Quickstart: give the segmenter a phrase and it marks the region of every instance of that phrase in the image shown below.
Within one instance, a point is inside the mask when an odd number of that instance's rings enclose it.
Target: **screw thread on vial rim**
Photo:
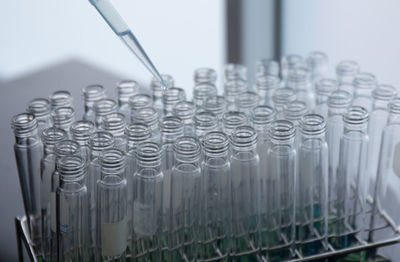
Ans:
[[[216,129],[218,124],[218,120],[216,116],[214,114],[210,112],[205,111],[203,112],[198,112],[194,115],[193,119],[193,123],[196,129],[202,132],[206,132],[211,131]]]
[[[138,83],[136,81],[132,80],[123,80],[117,83],[117,85],[116,90],[117,88],[118,102],[119,106],[123,105],[124,104],[128,104],[129,102],[129,98],[134,95],[136,94],[140,91],[140,87]]]
[[[98,116],[103,116],[113,112],[116,112],[117,110],[117,104],[113,99],[107,98],[103,98],[105,99],[101,99],[94,103],[94,111],[97,117]]]
[[[175,142],[173,147],[175,154],[175,159],[180,162],[190,163],[199,161],[200,160],[201,152],[201,148],[199,140],[195,137],[189,136],[185,136],[178,138]]]
[[[337,90],[335,91],[334,91],[329,95],[327,103],[329,107],[334,108],[346,108],[350,106],[352,101],[352,94],[344,90]]]
[[[176,103],[173,109],[173,115],[178,117],[182,119],[185,123],[186,122],[189,120],[190,123],[196,111],[196,110],[195,106],[193,102],[185,101],[181,101],[177,103]]]
[[[400,97],[397,97],[390,101],[390,102],[388,106],[390,113],[395,114],[400,114]]]
[[[271,106],[265,105],[261,105],[253,108],[251,113],[250,118],[253,124],[257,126],[265,126],[269,124],[274,120],[275,116],[275,111]]]
[[[211,68],[199,68],[195,70],[194,75],[194,81],[196,84],[203,83],[208,83],[215,84],[215,83],[217,79],[217,74],[215,70]]]
[[[103,120],[101,124],[103,130],[110,132],[114,137],[119,136],[123,136],[125,133],[125,128],[126,124],[125,119],[125,115],[121,113],[112,113],[103,117]]]
[[[183,136],[184,128],[182,120],[178,117],[174,116],[166,116],[168,117],[163,117],[163,118],[160,122],[161,133],[162,135],[162,139],[164,143],[174,141],[178,137]]]
[[[145,107],[147,108],[143,108],[133,111],[131,117],[131,122],[134,123],[145,123],[152,130],[154,130],[158,128],[158,121],[159,115],[157,110],[152,107]]]
[[[308,108],[306,103],[303,101],[296,100],[291,102],[285,107],[285,108],[283,111],[285,118],[291,121],[298,121],[308,112]]]
[[[80,156],[76,155],[67,155],[59,158],[56,163],[56,170],[59,172],[60,176],[60,181],[65,183],[66,182],[77,182],[83,179],[85,174],[86,168],[86,162],[84,158]]]
[[[51,114],[54,125],[54,126],[59,127],[61,127],[65,125],[71,125],[75,120],[75,110],[71,107],[59,107],[55,109],[54,109],[52,113]]]
[[[59,142],[67,139],[69,137],[68,136],[65,130],[58,128],[54,127],[50,127],[45,129],[44,129],[41,136],[41,139],[45,147],[45,150],[50,147],[52,148]]]
[[[357,75],[359,73],[360,67],[357,62],[349,60],[343,60],[345,61],[341,61],[336,67],[336,73],[338,77],[349,77],[349,76],[353,77]]]
[[[212,96],[214,97],[209,97],[204,101],[203,108],[206,112],[207,111],[214,113],[216,116],[220,116],[225,112],[226,104],[226,100],[224,96]]]
[[[235,97],[239,94],[247,91],[247,82],[241,79],[232,79],[230,80],[225,82],[224,87],[224,94],[228,102],[234,102]]]
[[[14,135],[17,137],[26,137],[31,136],[34,131],[37,130],[38,123],[34,115],[30,113],[21,113],[14,116],[11,121],[11,126],[14,131]]]
[[[239,126],[245,125],[248,121],[247,115],[245,113],[237,111],[226,111],[222,116],[222,124],[225,132],[226,132],[229,136],[232,131],[235,128]]]
[[[397,91],[395,87],[390,85],[380,84],[382,85],[380,85],[372,91],[372,97],[376,100],[385,101],[389,101],[393,99],[397,94]]]
[[[51,104],[53,110],[59,107],[73,107],[73,98],[70,92],[65,90],[58,90],[60,91],[56,91],[49,96],[49,100]]]
[[[158,78],[152,77],[150,85],[152,91],[157,93],[161,92],[161,95],[163,91],[163,87],[162,83],[157,79]],[[165,84],[167,85],[167,89],[173,86],[174,86],[174,80],[172,76],[167,74],[161,74],[162,79],[163,79]]]
[[[272,75],[261,75],[263,76],[258,76],[256,80],[256,84],[257,90],[273,90],[279,88],[280,84],[280,80],[278,76]]]
[[[366,128],[368,121],[369,116],[368,111],[364,108],[360,106],[353,106],[348,109],[348,110],[343,116],[343,120],[345,124],[345,126],[349,128],[350,129],[355,129],[357,130]]]
[[[80,147],[79,143],[73,140],[63,140],[56,143],[54,151],[57,157],[57,159],[64,156],[69,156],[76,155],[80,154]]]
[[[315,87],[316,94],[320,96],[328,96],[334,91],[337,89],[338,89],[338,83],[335,79],[323,78],[316,82]]]
[[[71,126],[70,131],[73,139],[77,141],[82,144],[88,145],[89,140],[91,135],[95,132],[95,126],[93,122],[86,120],[81,120],[74,122]]]
[[[83,88],[83,94],[84,100],[86,104],[89,103],[98,101],[105,98],[106,97],[105,90],[103,86],[98,84],[92,84],[94,85],[89,85]]]
[[[126,166],[125,160],[125,156],[124,152],[118,149],[112,148],[113,149],[108,149],[103,151],[102,155],[100,157],[101,173],[101,177],[108,175],[116,175],[120,176],[124,179],[125,164]]]
[[[359,89],[363,89],[372,90],[376,87],[377,83],[376,77],[372,74],[371,73],[359,72],[355,77],[353,81],[353,85],[356,90]]]
[[[280,144],[291,143],[294,141],[295,133],[295,129],[294,125],[291,121],[287,120],[276,120],[271,123],[270,129],[268,130],[268,134],[271,139],[272,142],[276,144]]]
[[[267,76],[279,76],[280,71],[280,67],[278,62],[272,59],[262,59],[256,62],[256,75],[258,79],[258,77]]]
[[[172,108],[174,105],[180,101],[182,101],[186,100],[186,94],[184,90],[184,89],[177,87],[171,87],[164,91],[162,99],[164,105],[164,109],[166,107],[172,107],[170,108],[167,109],[172,111]]]
[[[325,53],[318,51],[314,51],[310,53],[306,59],[307,66],[312,72],[313,73],[322,73],[326,70],[323,69],[326,69],[328,62],[328,57]]]
[[[125,130],[128,140],[128,147],[133,147],[138,144],[147,140],[151,138],[151,132],[149,128],[146,124],[142,123],[134,123],[129,125],[128,125]]]
[[[247,80],[247,67],[241,64],[229,63],[224,68],[224,73],[225,79],[226,81],[233,80]]]
[[[275,105],[275,107],[277,107],[281,109],[287,104],[295,100],[296,98],[296,93],[294,89],[289,87],[283,87],[281,88],[277,88],[274,92],[272,98],[272,100]]]
[[[325,133],[326,128],[326,124],[323,116],[316,114],[307,114],[302,117],[300,125],[300,130],[303,135],[312,136],[323,134]]]
[[[246,151],[250,148],[255,147],[255,146],[257,142],[257,133],[255,129],[253,127],[249,126],[239,126],[234,129],[229,137],[231,142],[232,148],[238,151]]]
[[[217,89],[214,84],[210,83],[202,82],[204,83],[200,83],[196,84],[193,90],[193,100],[196,106],[203,106],[204,102],[206,98],[211,97],[217,96]]]
[[[294,88],[295,90],[299,90],[306,89],[310,86],[311,81],[310,80],[311,75],[310,72],[307,68],[303,67],[297,67],[288,71],[288,76],[287,80],[288,86]]]
[[[158,143],[150,142],[144,142],[139,144],[137,149],[135,152],[136,158],[138,161],[138,165],[142,167],[153,167],[160,166],[161,164],[161,157],[163,152],[162,148]]]
[[[253,108],[257,105],[259,101],[259,97],[257,93],[255,92],[249,91],[245,91],[247,92],[240,93],[235,99],[235,104],[236,108],[240,111],[247,111]]]
[[[229,147],[230,145],[228,136],[224,133],[219,131],[213,131],[208,133],[203,137],[202,142],[202,146],[203,150],[206,155],[218,157],[221,156],[226,156],[228,153]]]
[[[136,94],[138,95],[131,96],[129,99],[129,104],[131,108],[131,112],[133,112],[136,110],[147,107],[151,107],[153,104],[153,100],[151,96],[146,94]]]
[[[31,100],[28,105],[27,111],[32,114],[37,118],[50,115],[51,111],[51,105],[49,100],[44,98],[36,98],[32,100]]]
[[[102,151],[114,147],[114,137],[110,132],[104,131],[98,131],[91,135],[91,136],[89,140],[89,146],[91,150],[91,154],[94,156],[95,155],[101,154]]]

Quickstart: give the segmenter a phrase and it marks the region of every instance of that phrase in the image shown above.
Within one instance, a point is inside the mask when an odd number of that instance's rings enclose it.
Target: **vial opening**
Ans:
[[[349,60],[344,60],[346,61],[342,61],[337,65],[336,69],[336,73],[340,76],[354,76],[359,73],[360,68],[357,62]]]
[[[229,141],[228,137],[225,133],[218,131],[212,131],[204,135],[202,142],[203,148],[206,153],[215,154],[226,154],[229,148]]]
[[[348,112],[343,115],[343,121],[348,124],[355,125],[359,125],[364,124],[368,122],[368,111],[364,108],[360,106],[353,106],[349,108]]]
[[[338,89],[338,82],[334,79],[329,79],[325,78],[318,81],[317,82],[315,87],[316,91],[317,94],[321,96],[328,96],[334,91],[337,89]]]
[[[43,130],[41,138],[45,145],[54,145],[59,142],[67,139],[68,137],[67,132],[62,129],[54,127],[50,127]]]
[[[44,98],[38,98],[31,100],[28,105],[28,112],[33,114],[37,117],[45,116],[50,114],[51,110],[51,105],[49,100]]]
[[[129,104],[131,107],[132,111],[135,110],[146,107],[150,107],[153,105],[153,101],[151,96],[146,94],[136,94],[138,95],[131,96],[129,99]]]
[[[352,95],[348,92],[344,90],[336,90],[331,93],[328,98],[328,106],[334,108],[344,108],[350,106],[350,105],[352,101]]]
[[[113,135],[109,132],[105,131],[97,131],[90,137],[89,141],[89,145],[91,149],[97,151],[106,149],[111,148],[114,146],[114,139]]]
[[[326,124],[323,116],[316,114],[308,114],[303,116],[301,122],[300,127],[301,132],[306,135],[316,135],[323,134],[325,131]]]
[[[117,111],[117,103],[112,99],[105,98],[105,99],[98,100],[94,105],[94,111],[95,111],[97,115],[103,115],[107,114],[111,112]]]
[[[377,100],[388,101],[392,100],[397,94],[397,92],[396,88],[390,85],[380,85],[372,91],[372,94],[373,98]]]
[[[15,136],[22,137],[28,136],[33,131],[37,128],[37,121],[34,115],[30,113],[23,113],[16,115],[12,118],[11,123],[11,125],[14,131]]]
[[[94,84],[96,85],[89,85],[83,88],[84,99],[89,102],[93,102],[105,98],[105,90],[103,86],[98,84]]]
[[[256,85],[258,90],[268,90],[275,89],[279,88],[280,84],[280,80],[278,76],[268,75],[264,76],[261,76],[257,77],[256,81]]]
[[[271,125],[269,131],[269,135],[272,139],[284,141],[291,139],[293,139],[295,135],[295,128],[293,123],[287,120],[276,120],[271,123]]]

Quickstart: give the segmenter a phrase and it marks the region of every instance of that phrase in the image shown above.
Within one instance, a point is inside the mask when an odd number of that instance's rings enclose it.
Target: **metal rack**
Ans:
[[[329,244],[323,243],[327,251],[316,255],[308,256],[302,256],[300,252],[296,249],[294,252],[296,256],[288,262],[297,262],[316,261],[324,259],[341,257],[349,254],[363,251],[372,250],[382,247],[391,245],[400,244],[400,229],[394,224],[392,219],[384,212],[377,213],[384,223],[383,226],[373,230],[374,233],[384,232],[388,237],[378,240],[368,242],[356,237],[357,242],[353,246],[341,249],[336,249]],[[20,261],[24,261],[23,251],[23,247],[25,247],[26,252],[30,261],[37,262],[39,261],[35,253],[31,244],[32,242],[29,235],[29,231],[26,216],[16,217],[15,222],[17,237],[19,257]],[[261,259],[259,260],[265,261],[265,259]]]

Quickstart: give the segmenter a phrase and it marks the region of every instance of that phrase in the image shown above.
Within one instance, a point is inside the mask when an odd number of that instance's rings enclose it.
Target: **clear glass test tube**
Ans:
[[[196,108],[194,103],[193,102],[185,101],[181,101],[176,104],[175,105],[173,109],[173,115],[182,119],[184,126],[184,135],[189,136],[194,136],[195,132],[193,122],[193,117],[196,111]]]
[[[84,109],[83,121],[84,120],[88,120],[93,122],[95,121],[94,104],[98,101],[102,99],[106,98],[105,88],[101,85],[96,84],[94,85],[89,85],[83,88]]]
[[[53,123],[55,127],[60,128],[67,132],[70,138],[70,128],[73,123],[75,120],[75,110],[71,107],[59,107],[55,109],[54,109],[51,114]]]
[[[97,128],[101,127],[101,124],[103,120],[103,117],[111,113],[116,113],[118,109],[118,105],[117,104],[113,99],[105,98],[97,101],[94,105],[95,118],[94,122]]]
[[[159,124],[159,112],[153,107],[149,107],[145,108],[139,109],[134,112],[132,112],[131,119],[131,123],[143,123],[145,124],[150,128],[151,132],[151,138],[153,142],[155,142],[159,143],[161,138],[160,139],[161,134]]]
[[[40,137],[44,129],[50,127],[52,123],[51,114],[51,105],[49,100],[44,98],[38,98],[31,100],[28,105],[27,112],[28,112],[34,115],[38,124],[38,133]]]
[[[280,87],[280,81],[279,76],[271,75],[261,75],[263,76],[258,76],[256,79],[256,89],[259,96],[259,104],[262,105],[267,105],[271,106],[273,105],[272,98],[273,93],[276,89]]]
[[[327,78],[323,78],[316,82],[315,86],[316,98],[316,105],[314,109],[313,110],[315,113],[327,118],[328,114],[328,107],[327,102],[330,94],[337,89],[338,89],[338,84],[336,80]]]
[[[246,114],[242,112],[234,111],[226,111],[222,116],[221,123],[222,121],[222,131],[229,136],[230,136],[234,129],[237,127],[245,125],[248,123],[248,118]]]
[[[209,97],[213,97],[217,96],[217,90],[216,86],[212,83],[205,82],[201,82],[196,84],[193,89],[193,101],[197,108],[199,109],[203,107],[205,100]]]
[[[140,91],[140,86],[137,81],[131,80],[124,80],[119,82],[118,81],[116,89],[118,98],[118,111],[126,116],[126,120],[129,120],[130,115],[130,111],[129,98],[139,93]]]
[[[96,225],[97,235],[97,253],[96,257],[97,261],[126,261],[126,254],[128,235],[127,204],[127,187],[125,163],[125,155],[123,151],[116,149],[104,150],[100,159],[101,167],[101,178],[97,183],[97,220]]]
[[[353,80],[354,94],[353,102],[352,105],[355,106],[360,106],[364,107],[369,113],[372,109],[373,103],[372,93],[373,91],[377,86],[377,80],[376,78],[373,74],[369,73],[361,72],[357,74]]]
[[[95,126],[93,122],[86,120],[80,120],[75,122],[71,125],[70,132],[73,140],[74,140],[79,143],[82,152],[82,156],[89,162],[90,162],[90,153],[89,140],[91,136],[95,131]]]
[[[235,99],[235,106],[236,110],[244,113],[249,116],[250,113],[252,109],[258,105],[259,101],[259,97],[257,93],[255,92],[248,91],[238,95]]]
[[[216,131],[218,128],[218,119],[213,113],[205,111],[203,112],[198,112],[194,115],[193,119],[193,123],[195,128],[196,136],[201,140],[203,136],[207,133],[212,131]]]
[[[207,83],[215,85],[217,80],[217,73],[214,69],[210,68],[202,67],[204,68],[199,68],[194,71],[194,75],[193,77],[195,84],[206,83]]]
[[[224,71],[225,81],[236,80],[240,80],[247,81],[247,67],[241,64],[230,63],[226,65],[225,64]]]
[[[171,197],[169,209],[170,213],[170,222],[168,240],[169,261],[197,261],[197,248],[199,220],[201,200],[200,198],[201,188],[201,171],[200,167],[201,149],[200,143],[197,138],[190,136],[184,136],[177,139],[173,146],[175,157],[175,161],[171,173]]]
[[[336,75],[339,85],[345,85],[352,84],[355,76],[359,73],[360,69],[360,67],[358,63],[354,61],[348,60],[342,60],[336,67]]]
[[[127,138],[125,132],[126,123],[125,120],[125,116],[121,113],[112,113],[103,117],[102,123],[101,125],[102,129],[112,134],[114,138],[114,147],[125,152],[126,152],[127,146]]]
[[[311,73],[306,67],[298,67],[294,69],[293,69],[288,72],[287,85],[295,90],[297,99],[300,100],[305,101],[310,109],[313,109],[315,106],[315,96],[314,92],[312,88]]]
[[[309,69],[311,73],[311,78],[313,85],[324,76],[328,68],[328,57],[325,53],[318,51],[314,51],[310,53],[309,53],[306,59],[306,64]]]
[[[28,221],[30,233],[34,248],[34,249],[39,255],[41,252],[41,222],[40,217],[41,213],[40,206],[40,173],[40,162],[42,157],[43,151],[42,143],[38,134],[38,124],[34,115],[29,113],[21,113],[13,117],[11,121],[11,126],[14,132],[15,139],[14,150],[18,173],[19,181],[23,199],[25,211]]]
[[[297,54],[290,54],[282,57],[280,62],[281,64],[281,74],[282,82],[285,83],[286,83],[286,79],[287,81],[289,71],[294,69],[298,67],[301,67],[305,65],[305,62],[303,57]]]
[[[224,96],[213,96],[215,97],[210,97],[206,98],[205,103],[204,101],[203,107],[204,111],[207,111],[212,113],[216,116],[218,120],[221,120],[222,116],[222,115],[225,111],[226,107],[226,100]]]
[[[274,107],[277,113],[277,119],[279,119],[283,118],[283,114],[282,112],[287,104],[295,100],[296,100],[296,93],[294,89],[289,87],[281,87],[283,88],[278,88],[273,92],[272,99]]]
[[[161,116],[163,113],[163,107],[162,98],[164,90],[163,86],[159,80],[153,77],[150,84],[150,89],[151,87],[152,93],[153,103],[154,107],[158,112]],[[166,74],[162,74],[161,77],[163,78],[164,82],[167,86],[167,88],[175,86],[174,85],[174,80],[172,76]]]
[[[231,243],[230,241],[231,233],[231,167],[229,157],[229,139],[227,135],[222,132],[217,131],[213,131],[206,134],[202,140],[203,156],[203,160],[201,168],[202,174],[200,225],[199,229],[198,248],[198,257],[199,261],[217,260],[222,261],[228,261],[228,257],[230,253]]]
[[[65,90],[59,90],[54,92],[49,96],[49,100],[51,104],[52,110],[53,110],[59,107],[73,107],[73,98],[70,92]]]
[[[279,77],[280,71],[280,67],[278,62],[272,59],[268,59],[267,58],[259,60],[256,63],[256,78],[264,76],[274,76]]]
[[[172,87],[165,90],[164,91],[162,101],[163,101],[164,115],[167,116],[172,116],[173,114],[173,109],[176,104],[181,101],[185,101],[186,99],[186,94],[184,90],[184,89],[177,87]]]
[[[235,102],[236,96],[237,96],[241,93],[246,92],[248,88],[247,83],[245,80],[239,79],[233,79],[226,81],[224,84],[224,96],[226,100],[226,110],[235,110]]]

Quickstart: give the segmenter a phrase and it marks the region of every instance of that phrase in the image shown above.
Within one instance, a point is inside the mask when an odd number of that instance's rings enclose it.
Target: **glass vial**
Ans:
[[[86,261],[89,259],[88,254],[88,223],[87,190],[85,185],[86,165],[86,160],[79,156],[65,156],[57,160],[57,170],[60,176],[60,184],[56,191],[57,215],[57,261]]]
[[[102,99],[106,98],[105,90],[103,86],[99,85],[95,84],[97,85],[90,85],[83,88],[84,107],[84,111],[83,120],[88,120],[93,122],[95,121],[94,104],[98,101]]]
[[[184,135],[189,136],[194,136],[195,132],[193,122],[193,117],[196,111],[196,108],[194,103],[193,102],[185,101],[180,101],[174,106],[173,111],[173,115],[180,118],[183,122],[184,126]]]
[[[266,220],[261,223],[265,225],[266,229],[261,235],[261,254],[273,261],[280,261],[289,259],[293,256],[291,248],[294,242],[295,204],[295,186],[296,164],[296,150],[294,144],[295,130],[294,126],[290,121],[284,120],[274,120],[268,132],[270,139],[270,144],[267,154],[267,164],[269,169],[267,181],[267,198],[261,203],[268,206],[266,208],[267,211]]]
[[[257,139],[257,134],[253,127],[247,126],[242,126],[234,129],[230,137],[231,145],[231,155],[230,160],[232,168],[231,175],[232,213],[232,248],[231,255],[234,257],[246,256],[250,259],[256,255],[258,251],[258,238],[259,214],[258,210],[259,204],[259,191],[260,169],[260,160],[256,149]]]
[[[38,133],[40,137],[44,129],[50,127],[52,123],[51,122],[51,105],[49,100],[44,98],[38,98],[31,100],[28,105],[27,112],[28,112],[34,115],[38,124]]]
[[[67,139],[68,137],[67,133],[63,130],[58,128],[52,127],[44,129],[41,138],[44,149],[44,153],[40,165],[40,174],[41,178],[40,191],[41,220],[42,238],[42,251],[43,257],[46,261],[50,261],[51,247],[51,199],[52,177],[56,167],[55,145],[59,142]]]
[[[114,139],[114,147],[124,152],[126,152],[127,146],[127,138],[125,132],[126,123],[125,122],[125,116],[121,113],[112,113],[103,117],[103,120],[101,125],[103,130],[109,132],[113,135]]]
[[[287,85],[295,90],[297,99],[301,100],[306,102],[309,108],[314,108],[315,104],[315,97],[314,93],[312,89],[311,74],[309,70],[307,68],[303,67],[299,67],[289,71],[287,81]]]
[[[224,71],[225,81],[227,82],[231,80],[238,80],[247,81],[247,69],[245,65],[239,64],[230,63],[230,64],[225,65]]]
[[[354,97],[352,105],[355,106],[359,106],[364,107],[369,113],[372,109],[373,103],[372,92],[377,86],[377,81],[376,77],[372,74],[368,73],[363,73],[363,72],[356,75],[353,81],[354,93]]]
[[[68,91],[62,90],[58,90],[60,91],[56,91],[49,96],[49,100],[51,104],[52,110],[54,110],[59,107],[73,107],[73,98],[70,92]]]
[[[310,53],[306,59],[306,64],[311,73],[311,78],[313,85],[324,76],[328,68],[328,57],[325,53],[317,51],[314,51]]]
[[[316,105],[313,111],[317,114],[321,115],[322,116],[326,119],[328,114],[328,107],[327,103],[329,95],[338,88],[338,84],[336,80],[332,79],[324,78],[316,82],[315,86],[316,98]]]
[[[113,99],[106,98],[98,101],[94,103],[95,120],[94,122],[97,128],[99,128],[100,127],[103,120],[103,117],[111,113],[116,113],[118,109],[118,105],[117,104]]]
[[[207,83],[206,82],[202,83],[198,83],[194,86],[193,93],[193,101],[197,108],[199,109],[203,107],[205,100],[209,97],[213,97],[217,96],[217,89],[215,85],[211,83]]]
[[[291,121],[296,129],[295,142],[296,149],[298,149],[298,147],[300,143],[300,131],[299,127],[300,123],[302,117],[309,112],[308,106],[307,106],[306,102],[297,100],[295,100],[286,105],[285,110],[284,108],[283,113],[284,119]]]
[[[238,95],[235,99],[235,104],[236,110],[237,110],[246,114],[247,115],[249,115],[252,109],[258,105],[259,101],[259,97],[257,93],[255,92],[248,91]]]
[[[274,76],[279,77],[280,70],[279,63],[276,61],[272,59],[262,59],[256,62],[256,78],[268,76]]]
[[[164,92],[163,87],[160,81],[157,79],[153,77],[150,84],[150,87],[152,91],[152,95],[154,108],[158,111],[159,115],[163,113],[163,104],[162,100],[163,92]],[[172,76],[165,74],[160,75],[163,79],[168,88],[174,86],[174,80]]]
[[[236,98],[239,94],[247,91],[247,83],[245,80],[239,79],[235,79],[227,81],[226,81],[224,85],[224,96],[226,100],[226,110],[235,110],[235,100]]]
[[[295,100],[296,100],[296,93],[294,89],[289,87],[283,87],[275,90],[273,93],[272,99],[274,107],[277,113],[277,119],[279,119],[283,118],[283,114],[282,112],[287,104]]]
[[[79,143],[82,153],[81,155],[88,161],[90,161],[90,153],[89,140],[91,136],[95,131],[95,126],[93,122],[86,120],[80,120],[75,122],[71,125],[70,132],[73,140],[74,140]]]
[[[216,85],[217,77],[217,73],[214,69],[210,68],[199,68],[194,71],[194,79],[195,85],[203,83],[206,83],[211,84],[215,86]]]
[[[185,101],[186,99],[186,95],[185,91],[181,88],[175,87],[171,87],[164,91],[162,101],[163,101],[164,115],[167,116],[172,116],[173,114],[173,109],[176,104],[181,101]]]
[[[67,132],[70,137],[70,128],[73,123],[75,120],[75,110],[71,107],[59,107],[55,109],[54,109],[51,114],[53,123],[55,127],[62,129]]]
[[[126,255],[128,231],[127,216],[127,185],[125,169],[125,156],[123,151],[116,149],[111,149],[103,152],[100,160],[101,166],[101,178],[97,183],[97,257],[98,261],[126,261]]]
[[[248,118],[246,114],[242,112],[234,111],[227,111],[229,112],[225,112],[222,116],[222,131],[229,136],[230,136],[234,129],[237,127],[245,125],[248,123]]]
[[[264,105],[268,105],[272,106],[273,105],[272,98],[273,94],[276,89],[280,87],[280,81],[279,76],[271,75],[261,75],[263,76],[258,76],[256,79],[256,88],[259,98],[259,104]]]
[[[224,261],[228,261],[231,245],[230,246],[231,226],[231,167],[229,157],[229,140],[227,135],[221,132],[213,131],[206,134],[202,140],[203,156],[203,161],[201,167],[202,174],[200,223],[198,243],[198,260],[203,261],[215,260]]]
[[[160,261],[161,257],[161,251],[162,219],[163,209],[162,205],[163,197],[163,173],[161,170],[161,163],[162,149],[159,144],[150,142],[145,142],[140,144],[136,152],[136,156],[138,168],[134,176],[133,187],[133,194],[132,226],[133,230],[132,241],[132,258],[139,261]]]
[[[130,112],[129,98],[139,93],[140,91],[140,87],[138,83],[136,81],[132,80],[123,80],[118,83],[116,88],[118,99],[118,111],[126,116],[126,120],[129,120]]]
[[[368,117],[368,112],[365,108],[357,106],[351,106],[343,116],[344,129],[340,144],[339,166],[337,174],[337,194],[336,209],[338,221],[336,234],[340,236],[337,242],[333,242],[334,246],[345,247],[356,241],[354,236],[364,230],[365,208],[365,182],[367,178],[367,149],[369,137],[367,133]]]
[[[173,146],[175,157],[175,161],[171,173],[171,197],[169,209],[170,213],[170,220],[168,246],[169,257],[169,261],[197,261],[198,224],[199,220],[201,199],[200,200],[201,186],[201,173],[200,164],[201,150],[200,143],[196,137],[184,136],[176,140]]]
[[[210,97],[206,98],[205,103],[204,101],[203,107],[204,111],[207,111],[213,113],[217,118],[219,121],[222,117],[222,115],[225,111],[226,105],[226,100],[224,96],[212,96],[214,97]]]
[[[131,121],[133,123],[143,123],[147,125],[150,128],[151,132],[151,141],[159,143],[160,141],[160,136],[161,136],[159,124],[159,114],[157,110],[155,108],[151,107],[146,107],[148,108],[143,108],[138,110],[134,112],[132,112]]]
[[[11,126],[14,132],[15,139],[14,150],[20,184],[26,216],[27,216],[30,233],[35,251],[40,254],[41,249],[40,244],[41,240],[41,222],[40,217],[41,213],[40,206],[40,163],[42,156],[43,147],[38,132],[38,124],[36,119],[33,114],[27,113],[21,113],[13,117],[11,121]]]
[[[213,113],[205,111],[203,112],[198,112],[194,115],[193,119],[193,123],[195,128],[196,136],[201,140],[204,135],[209,132],[213,131],[217,131],[218,127],[218,119]]]
[[[288,54],[290,55],[283,56],[281,60],[281,75],[283,83],[285,83],[288,77],[288,75],[289,71],[299,67],[301,67],[305,65],[305,62],[302,56],[295,54]]]
[[[325,138],[325,121],[322,116],[315,114],[308,114],[302,117],[300,125],[301,139],[298,154],[298,176],[296,180],[296,246],[302,254],[307,256],[320,253],[324,251],[324,243],[327,239],[327,220],[328,204],[327,200],[328,194],[328,147]]]
[[[131,110],[131,116],[136,111],[143,108],[152,107],[153,105],[153,101],[151,96],[147,94],[136,94],[138,95],[131,96],[129,99],[129,103]]]
[[[352,84],[355,77],[359,73],[360,69],[360,67],[358,63],[354,61],[348,60],[344,60],[339,63],[336,67],[336,75],[339,85],[347,85]]]

